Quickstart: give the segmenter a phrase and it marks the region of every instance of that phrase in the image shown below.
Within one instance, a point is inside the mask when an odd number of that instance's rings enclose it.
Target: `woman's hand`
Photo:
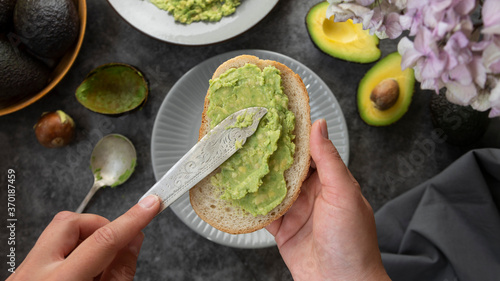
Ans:
[[[6,281],[37,280],[71,280],[75,281],[92,280],[133,280],[135,273],[137,259],[144,236],[141,231],[155,216],[159,212],[160,206],[159,198],[155,196],[148,196],[124,214],[112,222],[100,216],[91,214],[78,214],[66,211],[58,213],[44,231],[31,251],[16,271]]]
[[[268,231],[274,235],[281,254],[296,281],[303,280],[309,281],[318,280],[348,280],[352,281],[361,280],[390,280],[383,267],[377,241],[374,215],[371,207],[362,194],[359,185],[346,167],[337,151],[329,139],[325,120],[319,120],[312,125],[310,144],[310,149],[313,162],[312,167],[316,168],[303,184],[299,198],[285,215],[268,226]]]

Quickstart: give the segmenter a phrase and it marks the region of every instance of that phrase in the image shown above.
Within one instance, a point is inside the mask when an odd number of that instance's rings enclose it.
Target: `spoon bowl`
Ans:
[[[90,166],[94,176],[94,183],[91,189],[75,212],[80,213],[82,212],[92,197],[101,187],[106,186],[115,187],[125,182],[131,175],[135,169],[137,157],[135,148],[129,139],[119,134],[111,134],[102,138],[95,146],[92,153],[90,161]]]

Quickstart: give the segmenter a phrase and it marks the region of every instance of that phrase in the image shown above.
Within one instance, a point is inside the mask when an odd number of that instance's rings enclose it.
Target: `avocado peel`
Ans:
[[[77,89],[75,95],[77,99],[83,106],[92,111],[103,114],[118,115],[142,107],[145,103],[147,99],[149,91],[148,84],[143,74],[137,69],[131,65],[120,63],[110,63],[98,67],[91,71]]]
[[[70,47],[74,44],[78,37],[80,28],[80,21],[77,6],[73,0],[47,0],[41,1],[21,0],[17,0],[14,11],[13,19],[15,32],[21,40],[33,54],[41,58],[50,59],[58,59],[62,57]]]
[[[356,24],[351,20],[344,22],[334,22],[334,17],[326,18],[326,11],[329,4],[325,1],[314,5],[309,11],[306,17],[306,26],[311,39],[316,46],[322,51],[330,56],[348,61],[360,63],[370,63],[379,59],[381,55],[381,51],[378,47],[379,40],[377,36],[369,34],[369,30],[363,30],[362,24]]]
[[[487,130],[491,119],[488,117],[489,111],[479,111],[475,110],[470,106],[464,106],[451,103],[446,97],[445,92],[446,89],[442,88],[439,94],[433,94],[430,101],[430,109],[432,122],[435,128],[443,133],[443,137],[447,143],[457,146],[464,147],[472,146],[481,139]]]
[[[413,69],[409,68],[404,70],[401,69],[401,55],[395,52],[388,55],[374,65],[365,75],[360,82],[358,87],[357,100],[359,113],[364,122],[373,126],[387,126],[399,120],[407,111],[411,102],[414,90],[415,79]]]

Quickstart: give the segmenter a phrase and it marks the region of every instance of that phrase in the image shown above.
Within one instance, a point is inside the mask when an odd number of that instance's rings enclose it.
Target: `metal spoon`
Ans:
[[[94,176],[94,184],[80,205],[75,212],[80,213],[82,212],[92,197],[101,187],[106,186],[115,187],[125,182],[133,172],[136,165],[136,151],[129,139],[119,134],[111,134],[102,138],[95,146],[92,153],[90,161],[90,166]]]

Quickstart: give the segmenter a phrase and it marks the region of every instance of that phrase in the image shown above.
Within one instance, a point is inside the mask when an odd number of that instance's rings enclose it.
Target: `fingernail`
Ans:
[[[141,231],[128,245],[128,248],[130,252],[136,256],[138,256],[140,251],[144,237],[144,235]]]
[[[158,197],[155,195],[150,195],[140,201],[138,204],[142,207],[146,209],[148,209],[155,205],[155,203],[159,201]]]
[[[328,133],[327,124],[325,119],[320,119],[320,128],[322,136],[326,139],[329,139]]]

